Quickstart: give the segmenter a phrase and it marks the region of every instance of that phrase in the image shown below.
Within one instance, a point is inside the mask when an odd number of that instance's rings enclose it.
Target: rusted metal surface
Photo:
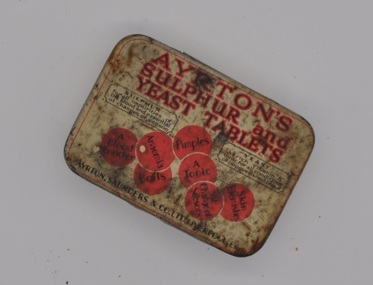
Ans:
[[[313,129],[303,118],[265,97],[188,56],[145,36],[136,35],[127,37],[118,43],[111,54],[78,117],[68,138],[65,148],[65,157],[69,166],[75,173],[136,206],[203,241],[232,255],[246,256],[254,253],[262,247],[281,213],[311,153],[314,143]]]

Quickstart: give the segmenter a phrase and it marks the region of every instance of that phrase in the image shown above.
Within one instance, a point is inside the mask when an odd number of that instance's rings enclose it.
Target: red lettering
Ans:
[[[180,59],[176,58],[175,57],[175,61],[177,62],[178,67],[178,71],[175,73],[179,76],[182,77],[186,74],[185,73],[195,70],[195,68],[194,67],[190,65],[186,68],[184,70],[183,66],[185,62]]]
[[[198,103],[202,105],[201,106],[206,108],[207,106],[207,105],[212,98],[212,96],[208,94],[206,94],[202,91],[199,91],[197,95],[193,101],[194,102],[198,104]]]
[[[264,156],[269,148],[270,151],[271,150],[273,149],[273,146],[269,145],[266,141],[261,141],[262,149],[260,152],[260,154]]]
[[[170,54],[166,53],[160,56],[161,57],[156,58],[152,61],[153,63],[161,65],[163,68],[169,71],[170,71],[169,62],[169,55]]]
[[[191,103],[186,100],[185,99],[184,104],[185,106],[181,113],[185,116],[187,116],[188,115],[190,110],[193,109],[193,110],[197,107],[192,103]]]
[[[158,94],[157,94],[160,90],[161,92],[161,87],[157,85],[156,85],[153,83],[152,82],[147,92],[146,91],[146,95],[152,98],[156,98]]]
[[[265,108],[262,102],[257,102],[257,107],[253,113],[251,114],[258,118],[260,113],[267,124],[269,122],[273,115],[276,111],[275,109],[274,109],[270,106],[268,110],[265,110]]]
[[[159,82],[159,84],[167,87],[167,83],[170,81],[171,75],[170,73],[166,72],[165,72],[161,69],[159,69],[158,73],[155,79],[158,84]]]
[[[220,134],[225,134],[225,120],[220,120],[222,121],[213,127],[212,128],[213,131],[219,131]]]
[[[276,135],[272,132],[268,130],[266,130],[266,132],[264,136],[263,136],[266,140],[268,142],[272,144],[273,144],[276,138]]]
[[[157,68],[151,63],[145,63],[143,66],[143,67],[140,72],[140,74],[148,78],[151,78],[153,74],[153,71]]]
[[[178,110],[180,107],[180,103],[184,102],[183,101],[183,98],[179,97],[181,96],[174,95],[171,100],[170,105],[169,103],[170,108],[175,109],[173,110]]]
[[[285,132],[289,130],[291,126],[292,122],[292,119],[290,117],[286,116],[281,116],[278,120],[276,124],[276,127],[280,130]]]
[[[258,125],[256,125],[252,131],[253,133],[254,134],[258,136],[262,136],[263,130],[264,130],[262,126]]]
[[[143,77],[138,75],[139,85],[136,89],[138,91],[142,91],[143,87],[149,84],[151,84],[151,81],[148,79],[143,78]]]
[[[275,149],[269,157],[270,160],[275,163],[279,162],[283,154],[283,151],[279,149]]]
[[[214,102],[212,108],[213,113],[220,115],[222,117],[224,117],[224,114],[227,107],[228,106],[227,103],[223,102],[216,98],[214,98]]]
[[[188,95],[195,95],[197,92],[197,88],[189,83],[186,83],[186,87],[183,92],[182,94],[184,97],[188,97]]]
[[[235,106],[242,110],[246,110],[250,109],[251,105],[252,105],[252,101],[250,97],[247,94],[243,93],[239,93],[234,96],[234,102]]]
[[[238,139],[238,143],[242,146],[246,147],[247,143],[244,143],[244,141],[249,133],[245,131],[241,130],[242,133],[240,138]]]
[[[220,99],[224,99],[225,92],[228,91],[230,93],[234,92],[233,91],[233,87],[224,82],[220,81],[219,80],[216,84],[217,86],[221,86],[222,87],[220,91],[216,96],[220,98]]]
[[[226,119],[231,120],[233,123],[238,124],[239,124],[237,118],[240,117],[240,111],[231,106],[230,105],[230,109],[226,117]]]
[[[204,121],[204,126],[209,127],[207,128],[211,128],[211,124],[212,120],[216,121],[218,117],[208,111],[207,110],[204,114],[206,117],[207,115],[207,119],[205,123]]]
[[[169,102],[169,98],[170,96],[168,91],[164,91],[158,98],[155,99],[158,101],[163,101],[163,104],[167,106],[168,106]]]
[[[280,138],[277,142],[277,146],[285,150],[287,149],[289,144],[291,140],[290,138],[286,137],[284,138]]]
[[[178,87],[179,82],[180,84],[180,79],[175,77],[174,76],[174,80],[175,80],[172,85],[171,88],[171,90],[179,94],[183,93],[182,92],[182,88],[180,87]]]
[[[227,134],[228,138],[232,140],[236,140],[238,136],[239,132],[240,134],[240,129],[237,127],[233,125],[230,125],[230,128]]]
[[[257,139],[253,137],[252,136],[249,142],[248,141],[247,147],[248,149],[254,152],[257,152],[259,149],[260,141]]]

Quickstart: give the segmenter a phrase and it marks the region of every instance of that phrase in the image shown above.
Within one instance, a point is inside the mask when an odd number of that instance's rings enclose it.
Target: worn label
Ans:
[[[70,168],[81,176],[138,207],[176,226],[202,240],[230,254],[244,256],[254,253],[263,245],[280,214],[300,175],[313,148],[314,138],[312,128],[304,119],[274,102],[182,53],[144,36],[132,36],[124,39],[115,47],[74,125],[65,147],[65,157]]]

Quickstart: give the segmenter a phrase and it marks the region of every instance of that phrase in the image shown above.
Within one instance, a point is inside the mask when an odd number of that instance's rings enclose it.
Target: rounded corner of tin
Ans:
[[[134,33],[126,36],[124,38],[120,39],[116,45],[116,47],[121,45],[123,43],[133,40],[140,40],[142,39],[148,41],[154,41],[154,39],[148,36],[141,34]]]
[[[63,155],[65,162],[70,170],[75,173],[77,173],[77,170],[75,165],[74,164],[73,151],[74,153],[74,147],[73,143],[74,139],[74,135],[75,125],[74,125],[64,145],[63,151]]]
[[[310,130],[314,136],[314,131],[313,127],[309,121],[310,120],[308,120],[302,116],[300,116],[301,119]]]
[[[309,121],[303,117],[301,116],[299,116],[301,120],[304,124],[305,126],[309,131],[308,137],[309,136],[311,138],[310,143],[310,153],[311,153],[314,147],[316,139],[315,132],[313,127]]]
[[[69,138],[64,145],[63,154],[65,162],[69,168],[71,170],[75,173],[76,171],[74,165],[73,165],[70,153],[70,147]]]
[[[309,129],[311,133],[312,139],[313,137],[312,144],[312,148],[314,147],[316,139],[315,131],[312,125],[307,120],[303,118],[305,122],[308,126]]]
[[[264,246],[266,242],[268,237],[269,237],[269,234],[268,234],[263,241],[256,245],[246,252],[239,256],[240,257],[247,257],[252,256],[256,254],[261,251]]]
[[[256,254],[260,251],[264,244],[264,243],[262,244],[256,248],[250,248],[246,250],[244,250],[232,252],[224,251],[227,253],[235,257],[240,258],[250,257]]]
[[[246,243],[243,245],[237,245],[233,247],[227,245],[223,246],[219,246],[213,245],[214,246],[218,249],[234,257],[243,258],[252,256],[258,253],[264,246],[265,245],[270,234],[270,232],[269,232],[261,239],[257,241],[259,242],[250,243]]]

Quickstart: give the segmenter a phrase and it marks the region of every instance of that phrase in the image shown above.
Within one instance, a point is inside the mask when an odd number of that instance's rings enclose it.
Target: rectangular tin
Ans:
[[[116,45],[99,76],[72,129],[65,146],[65,156],[68,166],[78,175],[119,197],[195,237],[219,249],[236,256],[248,256],[259,250],[265,242],[279,217],[311,153],[314,143],[314,134],[310,124],[300,116],[189,56],[146,36],[134,35],[125,38]]]

